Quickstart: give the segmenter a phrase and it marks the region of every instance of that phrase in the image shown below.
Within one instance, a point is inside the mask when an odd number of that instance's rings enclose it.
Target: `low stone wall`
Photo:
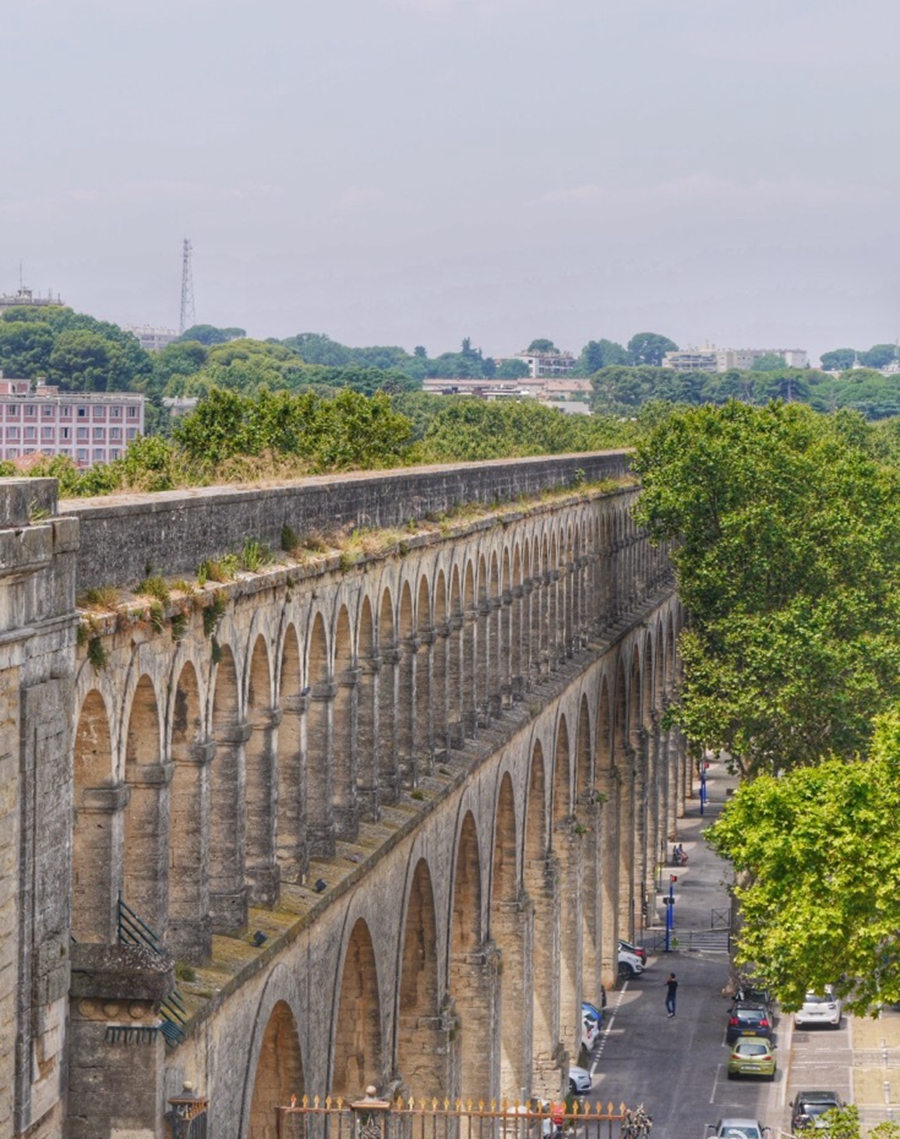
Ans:
[[[80,518],[81,543],[77,566],[77,592],[101,585],[123,585],[143,579],[149,568],[169,574],[193,573],[204,559],[239,550],[249,537],[279,549],[283,525],[288,525],[300,535],[349,527],[391,528],[448,511],[461,504],[503,502],[582,481],[592,482],[624,477],[631,466],[629,451],[605,452],[410,468],[315,477],[267,487],[210,487],[142,495],[72,500],[60,504],[60,512]]]

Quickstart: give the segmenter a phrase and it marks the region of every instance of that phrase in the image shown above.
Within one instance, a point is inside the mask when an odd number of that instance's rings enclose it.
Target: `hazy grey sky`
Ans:
[[[6,0],[0,21],[0,293],[15,287],[21,258],[29,285],[58,290],[73,307],[116,322],[178,324],[181,238],[192,238],[198,321],[245,327],[260,338],[317,330],[349,344],[425,344],[430,354],[455,348],[467,334],[489,354],[506,354],[543,335],[575,351],[591,338],[626,339],[637,330],[662,331],[683,345],[708,340],[722,346],[864,347],[900,337],[897,198],[900,185],[900,2],[894,0],[199,0]]]

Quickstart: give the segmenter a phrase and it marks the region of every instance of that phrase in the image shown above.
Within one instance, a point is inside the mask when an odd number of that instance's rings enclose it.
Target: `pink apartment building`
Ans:
[[[35,454],[68,456],[81,469],[120,458],[129,443],[144,432],[144,395],[129,393],[63,393],[57,387],[21,379],[3,379],[0,371],[0,460],[14,460]]]

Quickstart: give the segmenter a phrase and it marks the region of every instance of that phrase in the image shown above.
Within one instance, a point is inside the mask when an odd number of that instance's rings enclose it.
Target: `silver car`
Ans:
[[[831,988],[827,986],[824,993],[807,992],[802,1006],[794,1015],[794,1023],[797,1028],[805,1027],[815,1024],[826,1025],[836,1029],[840,1027],[842,1015],[842,1002],[840,998],[835,996]]]
[[[730,1117],[719,1120],[716,1124],[707,1124],[707,1139],[768,1139],[771,1133],[769,1128],[764,1126],[759,1120],[743,1117]]]

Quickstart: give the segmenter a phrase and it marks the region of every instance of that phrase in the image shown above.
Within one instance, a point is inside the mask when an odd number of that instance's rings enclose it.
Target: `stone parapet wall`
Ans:
[[[462,504],[504,502],[558,487],[625,477],[630,469],[630,451],[607,452],[422,467],[315,477],[267,487],[210,487],[142,495],[66,501],[60,506],[61,514],[80,518],[81,544],[77,566],[78,592],[100,585],[121,585],[143,579],[149,566],[170,575],[193,572],[204,559],[239,550],[248,537],[278,549],[285,524],[301,535],[316,532],[328,533],[344,527],[388,528],[447,512]]]

